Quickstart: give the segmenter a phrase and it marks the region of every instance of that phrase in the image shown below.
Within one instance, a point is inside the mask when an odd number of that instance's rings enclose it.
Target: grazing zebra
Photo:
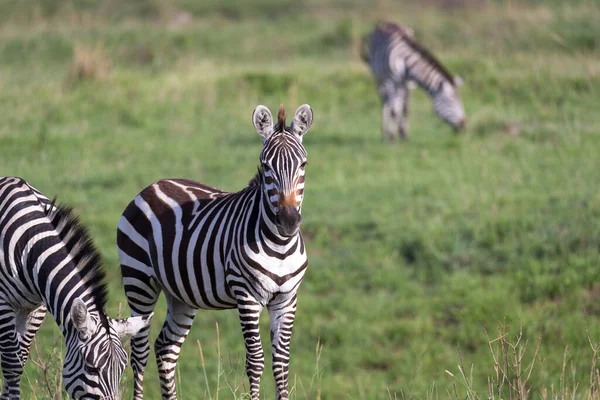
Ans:
[[[16,177],[0,177],[0,341],[1,365],[4,381],[1,399],[20,399],[20,378],[29,355],[31,342],[49,310],[66,339],[66,355],[63,368],[63,381],[70,396],[77,399],[117,399],[119,395],[119,381],[127,362],[127,356],[118,337],[127,334],[133,334],[149,324],[150,316],[116,320],[106,317],[103,310],[107,298],[100,255],[92,243],[89,235],[70,208],[63,205],[57,206],[25,181]]]
[[[260,379],[264,368],[264,358],[259,332],[259,315],[265,306],[270,316],[270,328],[277,399],[288,399],[289,349],[297,302],[296,294],[307,266],[307,256],[300,229],[307,154],[302,144],[302,138],[312,124],[313,112],[307,104],[297,109],[291,126],[285,127],[285,110],[281,105],[276,125],[268,108],[258,105],[253,114],[253,125],[264,140],[258,172],[245,189],[235,193],[228,193],[200,183],[184,179],[161,180],[145,188],[126,208],[118,224],[117,241],[125,290],[133,315],[149,315],[155,307],[160,291],[164,290],[168,306],[167,319],[154,345],[163,399],[176,399],[175,368],[183,344],[198,309],[238,309],[246,350],[246,370],[250,384],[251,399],[258,400]],[[144,329],[132,338],[131,362],[135,377],[134,399],[142,399],[144,370],[149,352],[148,329]]]
[[[375,29],[368,40],[368,50],[366,40],[361,53],[363,60],[369,64],[383,102],[382,131],[385,138],[394,141],[400,135],[403,140],[407,138],[408,132],[407,127],[409,95],[411,90],[415,87],[415,83],[423,89],[432,97],[436,114],[457,130],[463,129],[466,121],[463,105],[457,93],[457,88],[462,84],[462,80],[457,76],[453,76],[425,49],[415,41],[412,29],[400,26],[391,22],[382,22]]]

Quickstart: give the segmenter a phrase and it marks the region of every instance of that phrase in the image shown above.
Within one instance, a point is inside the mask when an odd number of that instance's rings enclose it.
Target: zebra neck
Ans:
[[[432,97],[436,96],[439,92],[445,79],[442,75],[434,71],[429,72],[428,76],[423,76],[423,75],[414,70],[410,70],[408,74],[409,79],[414,81],[419,87],[425,91]]]
[[[423,89],[433,96],[439,92],[442,88],[444,83],[453,83],[453,77],[447,69],[427,50],[408,36],[405,35],[401,38],[407,47],[407,54],[405,56],[407,78],[413,80]]]

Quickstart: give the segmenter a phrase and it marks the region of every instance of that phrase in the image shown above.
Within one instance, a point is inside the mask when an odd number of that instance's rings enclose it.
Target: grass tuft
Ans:
[[[73,58],[67,74],[66,81],[67,85],[72,87],[84,82],[105,79],[109,77],[112,70],[112,62],[105,55],[101,47],[90,47],[81,45],[77,45],[74,50],[73,54]]]

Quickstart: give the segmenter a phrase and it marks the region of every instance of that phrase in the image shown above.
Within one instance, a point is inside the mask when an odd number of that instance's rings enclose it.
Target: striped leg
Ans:
[[[4,379],[4,383],[0,399],[4,400],[20,398],[20,378],[23,372],[23,362],[21,359],[21,353],[18,334],[15,323],[16,321],[16,313],[11,306],[5,303],[0,303],[0,338],[1,360],[1,366]]]
[[[408,138],[408,126],[407,128],[408,120],[408,105],[410,93],[411,89],[406,84],[400,93],[403,97],[402,102],[402,114],[400,120],[400,126],[399,126],[401,138],[405,140]]]
[[[160,294],[161,288],[148,276],[146,283],[136,279],[135,284],[126,284],[125,289],[132,316],[145,316],[150,315],[153,311]],[[136,335],[131,338],[131,353],[130,360],[134,375],[134,400],[143,400],[143,385],[144,373],[150,351],[149,337],[150,331],[150,325],[139,331]]]
[[[14,312],[11,307],[4,304],[0,306],[0,321],[8,321],[0,327],[0,347],[2,350],[2,368],[5,380],[1,398],[4,399],[15,398],[19,399],[19,390],[20,379],[24,366],[29,357],[31,344],[46,315],[46,307],[42,305],[28,313]],[[12,347],[13,351],[9,351]]]
[[[175,370],[177,361],[184,341],[188,334],[193,322],[197,309],[193,308],[165,293],[166,295],[168,306],[167,318],[159,335],[154,345],[157,362],[162,394],[162,399],[177,399],[175,381]]]
[[[25,364],[29,357],[31,344],[36,334],[43,322],[45,318],[47,310],[45,305],[42,305],[32,311],[26,315],[17,314],[17,329],[19,336],[22,363]]]
[[[403,116],[402,114],[403,110],[404,90],[400,87],[393,86],[389,83],[380,87],[380,93],[382,96],[383,101],[382,120],[382,131],[384,138],[392,142],[396,140],[402,124]]]
[[[295,316],[297,300],[296,293],[284,296],[280,295],[276,297],[269,303],[268,308],[270,319],[270,332],[271,336],[273,372],[276,384],[277,400],[288,400],[288,386],[289,368],[290,346],[293,325]]]
[[[236,298],[238,305],[238,311],[242,329],[246,350],[246,372],[249,379],[251,398],[253,400],[259,400],[260,379],[264,369],[264,354],[261,342],[259,330],[259,319],[262,307],[254,298],[247,293],[243,292],[236,288]]]

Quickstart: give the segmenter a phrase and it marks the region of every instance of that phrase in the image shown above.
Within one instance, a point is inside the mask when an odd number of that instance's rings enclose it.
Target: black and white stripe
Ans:
[[[296,112],[292,125],[285,127],[285,111],[280,107],[277,124],[273,123],[271,112],[265,106],[258,106],[253,115],[254,126],[263,139],[263,149],[260,157],[261,167],[249,186],[239,192],[228,193],[197,182],[183,179],[160,180],[145,189],[128,205],[118,225],[117,241],[125,290],[133,315],[144,316],[152,313],[161,290],[165,292],[168,306],[167,318],[154,346],[157,360],[163,399],[176,399],[175,368],[183,344],[198,309],[238,309],[246,350],[246,371],[249,378],[252,399],[258,400],[260,378],[264,368],[264,356],[259,334],[259,316],[263,307],[267,308],[270,316],[273,362],[277,399],[288,399],[289,348],[296,308],[296,294],[307,266],[307,255],[299,229],[301,222],[300,212],[304,191],[304,176],[307,155],[301,140],[312,123],[312,111],[308,105],[302,105]],[[134,398],[143,399],[143,375],[149,353],[148,329],[144,329],[132,339],[131,361],[135,379]]]
[[[148,317],[125,320],[113,320],[106,317],[103,311],[106,299],[106,293],[100,255],[91,242],[90,236],[69,207],[56,205],[22,179],[14,177],[0,177],[0,341],[1,363],[4,380],[1,399],[20,399],[20,379],[34,337],[48,311],[54,318],[66,339],[66,355],[63,368],[63,380],[69,396],[79,399],[116,399],[119,395],[119,380],[128,361],[119,338],[123,334],[132,334],[149,323]]]
[[[383,102],[382,130],[384,137],[394,140],[400,135],[403,139],[407,138],[408,103],[411,91],[415,83],[423,89],[432,97],[435,111],[439,117],[458,130],[463,128],[466,122],[463,105],[457,93],[457,88],[463,83],[459,77],[451,75],[433,55],[415,41],[412,30],[390,22],[382,22],[377,26],[368,39],[368,51],[363,47],[362,57],[369,65],[378,86],[379,93]]]

